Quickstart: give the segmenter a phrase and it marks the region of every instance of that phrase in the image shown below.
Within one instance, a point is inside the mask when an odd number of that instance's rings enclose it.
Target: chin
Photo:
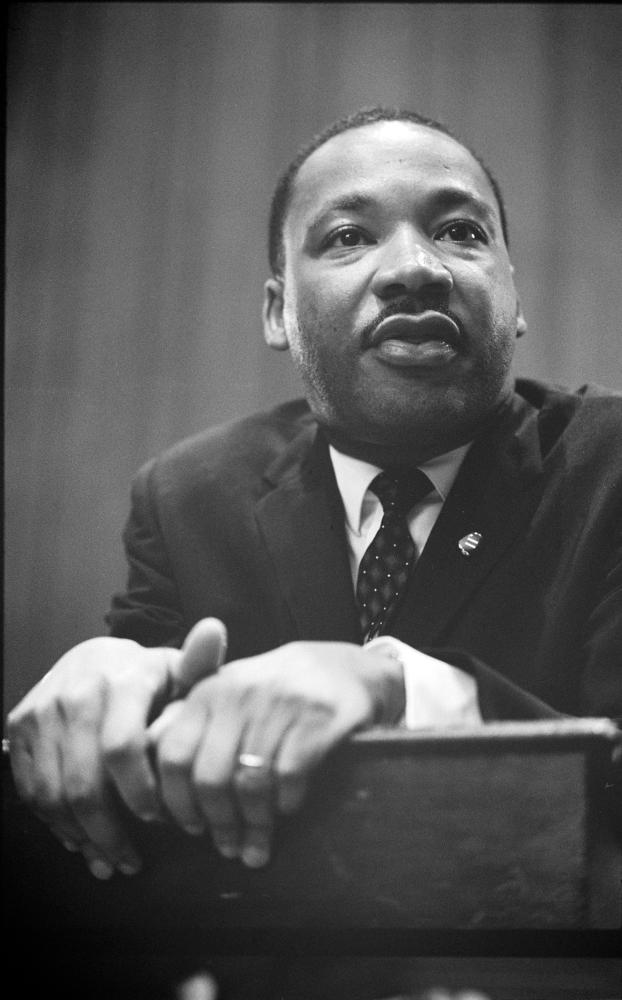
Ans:
[[[341,406],[338,411],[319,419],[330,440],[343,450],[355,451],[362,457],[366,456],[377,460],[379,454],[416,454],[417,462],[442,454],[470,441],[489,420],[505,393],[483,391],[480,396],[474,397],[473,393],[465,394],[452,387],[447,387],[440,392],[418,396],[406,406],[403,398],[369,401],[370,405],[350,409],[346,414]]]

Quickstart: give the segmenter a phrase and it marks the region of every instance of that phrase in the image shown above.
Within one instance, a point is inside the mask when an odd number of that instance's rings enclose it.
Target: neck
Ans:
[[[398,444],[378,444],[371,442],[353,441],[339,435],[331,434],[324,428],[325,435],[330,444],[338,451],[383,469],[390,468],[415,468],[439,456],[468,443],[473,438],[468,435],[459,438],[445,439],[423,444],[421,441],[402,441]]]
[[[488,416],[476,425],[457,429],[452,433],[445,428],[435,428],[432,432],[423,430],[419,433],[404,436],[398,441],[369,441],[353,438],[348,435],[340,433],[338,429],[322,426],[323,433],[330,444],[340,452],[384,469],[391,467],[407,469],[414,468],[465,445],[474,440],[498,423],[510,400],[506,396]]]

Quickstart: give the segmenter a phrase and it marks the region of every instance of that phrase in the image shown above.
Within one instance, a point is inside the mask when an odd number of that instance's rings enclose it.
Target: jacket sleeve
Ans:
[[[516,685],[490,666],[471,654],[457,649],[449,648],[441,649],[425,650],[430,655],[470,674],[476,680],[479,706],[482,717],[485,722],[508,720],[560,719],[566,716],[529,692]]]
[[[595,587],[591,611],[587,621],[583,646],[585,664],[582,680],[581,700],[586,707],[586,714],[612,717],[622,729],[622,506],[621,504],[611,532],[609,559],[603,564],[599,584]]]
[[[128,565],[127,590],[114,596],[105,620],[111,636],[131,639],[146,647],[161,646],[180,647],[188,630],[183,618],[178,593],[158,518],[156,502],[153,495],[152,481],[154,466],[153,460],[138,472],[132,484],[131,509],[123,534],[123,539]]]
[[[608,558],[602,562],[590,585],[588,595],[581,601],[581,612],[584,623],[580,631],[573,673],[568,675],[568,683],[577,685],[575,703],[577,709],[569,709],[568,715],[612,718],[622,729],[622,513],[612,526]],[[476,657],[454,649],[434,650],[435,656],[470,673],[477,682],[480,707],[484,719],[492,720],[564,717],[561,713],[506,678],[494,668],[496,664],[483,662]],[[563,678],[565,663],[555,663],[557,674]],[[544,672],[548,663],[543,662]]]
[[[582,647],[583,667],[579,702],[582,716],[611,718],[622,731],[622,518],[612,534],[610,559],[603,567],[599,586],[594,587],[592,609],[587,619]],[[479,705],[483,721],[569,718],[548,704],[509,680],[491,666],[472,655],[455,648],[427,650],[441,660],[467,672],[476,680]],[[622,839],[622,742],[602,775],[602,801],[618,834]]]

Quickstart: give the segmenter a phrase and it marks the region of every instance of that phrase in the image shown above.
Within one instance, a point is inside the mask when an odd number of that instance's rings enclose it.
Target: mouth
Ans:
[[[457,323],[452,317],[435,310],[426,310],[415,314],[403,313],[393,315],[381,321],[371,334],[367,346],[385,363],[402,367],[438,367],[448,364],[457,357],[462,339],[461,331]]]

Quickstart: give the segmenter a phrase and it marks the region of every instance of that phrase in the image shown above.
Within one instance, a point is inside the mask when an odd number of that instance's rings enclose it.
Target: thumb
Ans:
[[[173,698],[182,697],[200,680],[217,671],[224,662],[226,654],[228,637],[226,627],[222,621],[216,618],[204,618],[195,624],[187,636],[181,650],[181,654],[173,666],[171,671],[174,687]]]

